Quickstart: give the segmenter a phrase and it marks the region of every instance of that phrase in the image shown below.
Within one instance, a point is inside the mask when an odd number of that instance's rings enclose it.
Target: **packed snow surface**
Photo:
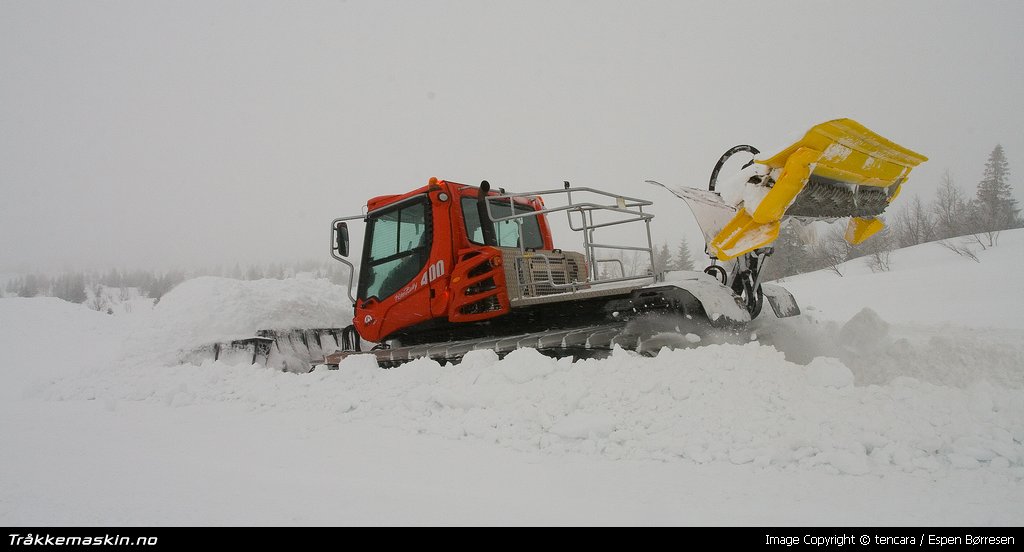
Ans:
[[[1008,232],[975,263],[935,244],[893,253],[891,272],[874,274],[855,263],[845,267],[844,277],[822,272],[780,282],[795,294],[805,314],[785,320],[764,315],[742,333],[682,330],[677,349],[646,357],[620,350],[602,360],[555,360],[523,348],[499,360],[492,352],[476,351],[455,366],[422,359],[392,370],[380,370],[368,356],[350,357],[335,371],[294,374],[224,362],[179,363],[173,352],[268,327],[343,325],[351,316],[343,289],[318,280],[234,282],[208,278],[184,283],[161,300],[152,311],[111,316],[52,299],[0,299],[0,344],[5,353],[0,409],[0,524],[524,524],[722,524],[1016,525],[1024,513],[1024,322],[1004,304],[1017,297],[980,277],[1024,264],[1024,234]],[[992,315],[968,314],[978,300]],[[938,296],[946,309],[931,307]]]

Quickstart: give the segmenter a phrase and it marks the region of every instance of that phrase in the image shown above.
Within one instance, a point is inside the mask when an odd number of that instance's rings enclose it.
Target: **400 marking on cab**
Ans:
[[[426,285],[430,282],[434,281],[445,274],[445,265],[444,260],[438,260],[435,264],[431,265],[424,273],[420,281],[420,285]]]

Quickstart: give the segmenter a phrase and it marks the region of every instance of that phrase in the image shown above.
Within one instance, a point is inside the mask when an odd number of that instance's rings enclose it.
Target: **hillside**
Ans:
[[[750,330],[756,341],[663,351],[652,359],[621,351],[604,360],[553,360],[523,349],[499,361],[492,353],[476,352],[456,367],[422,359],[394,370],[379,370],[365,357],[350,358],[337,370],[298,375],[227,363],[177,364],[168,356],[174,348],[247,330],[269,317],[287,316],[314,321],[346,315],[330,309],[345,292],[323,281],[233,282],[210,279],[183,284],[151,310],[112,317],[54,299],[0,299],[1,394],[0,523],[11,525],[305,524],[1016,525],[1024,514],[1024,319],[1014,311],[1022,293],[1003,283],[1024,261],[1024,232],[1005,232],[998,247],[980,252],[975,263],[932,243],[893,253],[891,272],[873,274],[856,261],[841,269],[844,278],[823,271],[786,280],[806,313],[795,319],[761,318]]]

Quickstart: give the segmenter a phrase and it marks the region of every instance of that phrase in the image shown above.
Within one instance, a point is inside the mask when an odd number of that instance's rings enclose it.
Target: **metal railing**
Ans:
[[[639,251],[647,253],[650,266],[654,267],[654,251],[650,223],[655,215],[644,212],[644,208],[654,205],[651,201],[611,193],[588,187],[572,187],[565,181],[565,188],[515,193],[504,193],[487,197],[486,206],[488,217],[492,222],[513,221],[518,225],[519,236],[523,236],[522,227],[525,217],[537,217],[552,213],[565,212],[570,230],[581,233],[584,246],[583,252],[589,274],[588,282],[577,281],[560,284],[555,282],[550,266],[550,261],[546,256],[540,255],[545,260],[548,282],[533,282],[549,285],[555,288],[576,289],[582,284],[599,284],[643,280],[653,280],[655,276],[647,274],[626,276],[621,259],[597,259],[597,250]],[[644,222],[647,242],[647,247],[601,243],[595,241],[595,230],[639,222]],[[565,194],[567,205],[526,212],[516,212],[514,199],[553,196]],[[618,262],[622,276],[617,278],[600,278],[597,266],[603,262]],[[588,201],[573,201],[573,194],[592,194],[613,200],[612,205]],[[495,216],[491,206],[508,201],[510,216]],[[604,222],[595,222],[594,213],[610,213],[623,218]],[[525,240],[519,239],[520,255],[526,255]],[[574,220],[574,215],[578,215],[578,220]]]

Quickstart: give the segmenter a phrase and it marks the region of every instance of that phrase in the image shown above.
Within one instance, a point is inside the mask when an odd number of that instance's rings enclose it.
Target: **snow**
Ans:
[[[727,178],[723,178],[716,186],[716,191],[721,195],[722,199],[726,204],[736,207],[744,204],[747,195],[753,187],[763,189],[762,195],[767,193],[769,188],[749,183],[752,179],[760,181],[756,176],[766,176],[769,170],[765,165],[755,163],[740,170]],[[753,212],[760,201],[755,195],[750,198],[755,204],[746,204],[747,212]]]
[[[202,277],[183,282],[164,296],[151,311],[138,317],[130,338],[131,352],[144,358],[166,363],[177,360],[183,353],[204,345],[255,336],[258,330],[283,330],[309,328],[340,328],[351,324],[352,310],[345,288],[325,280],[299,276],[288,280],[267,279],[247,281],[215,277]]]
[[[834,320],[847,320],[865,306],[870,306],[884,319],[890,322],[931,324],[944,323],[980,328],[989,327],[1024,329],[1024,314],[1019,309],[1024,303],[1024,288],[1014,284],[1016,275],[1024,271],[1024,229],[1001,232],[997,246],[982,250],[976,245],[971,248],[979,258],[978,262],[957,254],[935,241],[901,250],[891,257],[891,271],[873,273],[867,263],[867,258],[856,259],[838,266],[842,278],[830,271],[799,275],[780,282],[797,297],[801,307],[813,306],[821,315]],[[971,242],[963,238],[949,240],[955,244]]]
[[[84,304],[95,310],[119,316],[139,311],[151,310],[154,305],[154,300],[143,295],[139,288],[129,287],[122,288],[99,285],[99,298],[97,299],[96,288],[86,288],[87,299]]]
[[[125,331],[122,319],[92,310],[83,305],[49,297],[22,298],[12,297],[0,299],[0,348],[3,352],[4,384],[0,386],[0,400],[18,396],[22,390],[18,385],[30,379],[66,374],[79,368],[100,365],[114,356],[120,348],[120,337]]]
[[[669,284],[673,284],[686,290],[699,300],[712,321],[717,321],[724,316],[726,320],[744,322],[751,320],[749,313],[738,305],[730,294],[723,294],[720,289],[724,286],[715,277],[703,272],[693,271],[666,271],[663,279],[648,286],[654,288]]]
[[[721,195],[722,200],[727,204],[738,208],[742,207],[748,214],[753,214],[772,188],[766,185],[762,184],[773,171],[767,166],[756,163],[742,169],[728,179],[724,179],[717,188]],[[777,178],[777,174],[772,178]]]
[[[852,153],[852,149],[839,143],[832,143],[822,154],[820,159],[827,161],[831,161],[836,163],[844,161]]]
[[[369,356],[348,357],[337,370],[300,375],[220,361],[181,365],[172,358],[174,350],[267,328],[341,325],[351,316],[344,289],[313,279],[243,282],[202,279],[184,282],[151,310],[109,316],[54,299],[0,299],[0,347],[4,352],[0,390],[0,523],[9,525],[264,524],[377,524],[952,525],[1017,525],[1024,511],[1024,321],[1013,310],[1021,291],[988,284],[1024,265],[1024,233],[1008,232],[975,263],[933,244],[893,253],[890,272],[874,274],[856,261],[843,268],[844,278],[823,272],[786,280],[805,314],[777,320],[768,312],[740,334],[700,335],[682,328],[679,348],[648,357],[620,350],[603,360],[555,360],[525,348],[500,359],[491,351],[475,351],[455,366],[420,359],[393,370],[379,370]]]

